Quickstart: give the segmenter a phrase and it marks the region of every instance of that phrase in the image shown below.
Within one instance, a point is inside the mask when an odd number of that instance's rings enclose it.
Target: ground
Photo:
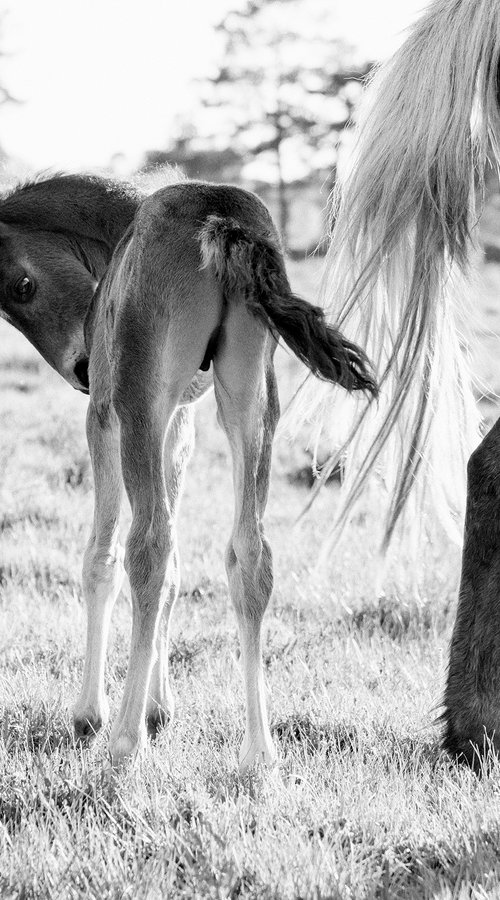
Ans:
[[[374,590],[376,563],[367,544],[370,512],[360,517],[322,572],[314,565],[336,501],[336,485],[326,489],[309,517],[294,524],[309,495],[302,471],[306,454],[283,437],[277,442],[267,526],[275,556],[276,588],[265,622],[265,662],[273,733],[279,749],[279,767],[239,780],[236,755],[243,729],[243,705],[235,618],[229,603],[222,560],[233,511],[225,436],[216,425],[212,397],[198,409],[196,454],[190,464],[180,522],[182,589],[175,617],[170,658],[177,705],[175,719],[135,764],[111,779],[105,775],[106,733],[88,750],[74,745],[70,712],[83,671],[84,621],[79,569],[92,513],[92,485],[84,435],[86,399],[66,386],[10,328],[0,330],[0,896],[4,898],[272,898],[500,898],[500,772],[497,767],[481,779],[459,768],[439,751],[439,715],[459,570],[459,549],[444,544],[430,552],[420,590],[394,588],[378,599]],[[116,710],[126,670],[131,610],[124,594],[115,610],[107,673],[112,709]],[[500,309],[496,296],[500,281],[496,267],[489,266],[483,311],[494,332]],[[480,354],[487,390],[485,413],[491,420],[495,410],[491,389],[499,386],[491,337],[492,355]],[[311,291],[319,263],[292,267],[295,288]],[[282,397],[291,394],[293,366],[283,354],[280,363]]]

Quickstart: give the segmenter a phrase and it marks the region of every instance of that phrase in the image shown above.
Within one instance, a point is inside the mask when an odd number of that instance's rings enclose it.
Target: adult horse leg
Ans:
[[[266,329],[250,315],[243,304],[238,303],[228,309],[223,338],[214,360],[215,389],[220,420],[228,438],[232,452],[235,507],[233,530],[227,547],[225,560],[231,598],[236,612],[240,633],[246,700],[246,729],[240,752],[240,773],[245,774],[255,760],[272,764],[276,755],[267,720],[261,646],[261,622],[272,592],[273,581],[271,548],[264,534],[263,518],[268,496],[272,443],[279,414],[279,404],[272,360],[274,340]]]
[[[111,613],[123,579],[122,550],[118,542],[119,519],[122,491],[117,422],[116,417],[109,407],[99,408],[91,401],[88,409],[87,420],[87,436],[93,469],[95,490],[95,504],[93,528],[84,556],[83,571],[83,590],[87,608],[87,644],[82,689],[74,708],[74,725],[77,738],[86,738],[96,733],[109,717],[109,707],[104,688],[104,676],[105,656]]]
[[[491,747],[500,753],[500,418],[469,459],[467,506],[461,582],[457,615],[452,638],[443,719],[445,723],[444,747],[453,754],[463,757],[476,769],[480,764],[480,757]]]
[[[178,554],[174,533],[171,566],[171,580],[168,586],[168,593],[160,622],[156,648],[157,657],[152,673],[146,707],[147,730],[150,736],[154,737],[159,729],[172,717],[174,709],[174,700],[169,683],[168,664],[168,644],[170,617],[179,592],[179,567]],[[167,433],[165,444],[165,481],[169,506],[172,518],[175,518],[182,489],[185,471],[194,445],[194,408],[190,406],[182,406],[175,413]]]

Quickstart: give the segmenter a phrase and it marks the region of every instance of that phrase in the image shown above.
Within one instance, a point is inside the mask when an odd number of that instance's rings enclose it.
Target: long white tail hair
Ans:
[[[385,515],[383,545],[387,547],[399,518],[411,495],[413,512],[421,522],[425,510],[433,509],[448,532],[460,538],[466,491],[466,461],[479,438],[478,419],[464,347],[464,329],[468,315],[459,283],[473,257],[476,196],[480,196],[488,151],[498,163],[500,130],[499,100],[500,0],[435,0],[411,31],[400,50],[374,75],[361,110],[354,153],[345,178],[333,196],[331,241],[324,278],[324,301],[334,324],[364,348],[372,360],[381,385],[381,400],[357,409],[353,425],[324,468],[323,477],[345,456],[344,493],[334,528],[344,524],[373,469],[382,475],[389,499]],[[295,431],[308,420],[335,429],[336,408],[329,388],[306,382],[289,411],[288,422]]]

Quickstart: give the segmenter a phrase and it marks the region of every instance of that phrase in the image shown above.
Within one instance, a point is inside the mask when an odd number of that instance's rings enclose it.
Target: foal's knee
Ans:
[[[238,565],[243,571],[250,572],[254,571],[260,565],[263,545],[261,536],[257,531],[253,532],[243,529],[232,537],[227,549],[227,561],[233,565]]]
[[[118,544],[112,547],[101,548],[95,544],[95,540],[91,539],[85,550],[82,573],[84,590],[87,596],[94,596],[100,587],[108,588],[122,579],[124,570],[123,563],[123,548]]]
[[[125,566],[129,579],[132,591],[136,593],[151,590],[160,591],[164,582],[169,554],[173,547],[172,524],[167,510],[165,506],[161,511],[157,511],[149,517],[135,517],[128,536],[125,555]]]
[[[233,592],[233,599],[238,613],[243,619],[254,618],[260,619],[264,613],[270,598],[273,586],[272,552],[268,541],[259,530],[252,534],[235,535],[230,541],[226,550],[226,568],[229,582],[238,589]]]

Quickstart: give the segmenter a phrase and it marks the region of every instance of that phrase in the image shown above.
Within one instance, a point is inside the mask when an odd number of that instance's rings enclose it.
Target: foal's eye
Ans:
[[[14,285],[14,292],[16,299],[23,302],[27,301],[33,295],[35,287],[34,282],[30,277],[24,276],[17,281]]]

